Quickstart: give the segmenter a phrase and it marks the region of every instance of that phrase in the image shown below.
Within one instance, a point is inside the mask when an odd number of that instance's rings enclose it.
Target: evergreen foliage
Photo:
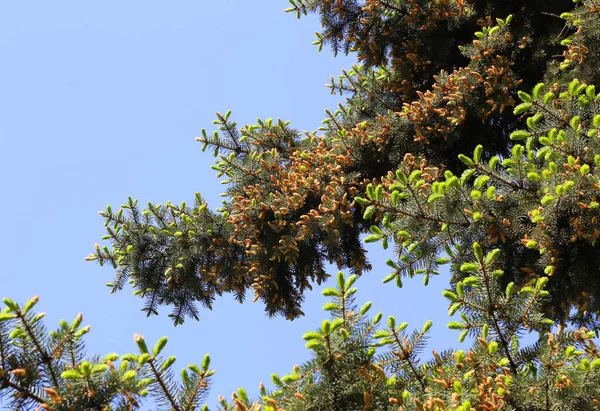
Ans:
[[[352,285],[357,276],[346,278],[340,273],[337,278],[337,287],[325,289],[322,293],[333,300],[324,306],[324,310],[331,312],[331,319],[325,320],[319,329],[305,334],[306,347],[312,351],[312,360],[293,368],[292,373],[281,377],[273,373],[272,382],[277,388],[269,393],[261,383],[259,399],[250,399],[243,388],[234,394],[232,403],[221,398],[220,409],[224,411],[327,410],[359,411],[380,410],[455,410],[460,411],[483,410],[596,410],[600,403],[600,353],[593,339],[596,334],[586,329],[549,329],[555,323],[539,311],[549,292],[545,289],[549,279],[543,276],[517,291],[514,282],[504,288],[499,281],[503,274],[498,265],[500,254],[497,248],[486,255],[478,244],[474,242],[473,249],[476,260],[463,264],[463,271],[468,275],[455,291],[445,290],[444,295],[450,302],[449,315],[460,314],[460,320],[450,322],[447,327],[460,331],[460,342],[468,335],[473,339],[468,350],[449,350],[439,353],[434,351],[431,360],[423,361],[421,354],[426,346],[431,321],[426,322],[422,328],[410,331],[406,322],[398,324],[394,316],[382,321],[382,312],[370,317],[370,301],[359,308],[354,302],[355,289]],[[519,336],[533,330],[539,332],[539,341],[529,346],[520,347]]]
[[[176,377],[171,367],[177,358],[173,356],[163,359],[160,354],[167,344],[167,337],[161,338],[150,351],[142,335],[133,336],[140,354],[109,354],[103,357],[87,357],[83,338],[90,330],[90,326],[81,327],[83,317],[80,313],[71,323],[61,320],[58,330],[48,332],[43,324],[44,313],[35,314],[32,310],[39,300],[35,297],[21,305],[4,297],[5,308],[0,312],[0,403],[13,410],[79,411],[83,410],[122,411],[140,409],[146,397],[156,405],[155,410],[188,411],[200,409],[199,404],[206,397],[211,378],[215,371],[209,369],[210,357],[206,354],[201,366],[191,365],[181,371],[181,382]]]
[[[597,276],[590,276],[587,270],[600,262],[597,243],[599,237],[597,192],[599,186],[600,146],[600,96],[593,87],[574,80],[562,87],[557,83],[549,87],[540,82],[531,93],[519,92],[521,102],[513,111],[523,116],[527,129],[513,131],[509,137],[524,144],[512,144],[510,154],[483,160],[484,146],[478,145],[471,156],[458,156],[467,168],[460,176],[429,166],[425,160],[406,155],[398,170],[381,179],[380,184],[366,186],[366,198],[357,197],[356,201],[365,207],[364,217],[376,221],[366,242],[381,240],[385,248],[389,239],[395,243],[399,261],[387,261],[395,271],[383,281],[396,280],[401,285],[401,276],[424,274],[426,283],[431,274],[437,274],[438,264],[452,262],[452,272],[460,279],[460,263],[472,258],[471,248],[464,246],[475,239],[488,249],[499,244],[507,244],[511,252],[503,262],[503,268],[512,274],[506,281],[522,281],[545,272],[552,280],[553,299],[563,303],[563,307],[554,307],[555,314],[569,312],[570,302],[578,307],[575,319],[593,325],[598,308],[596,299],[587,297],[600,295],[600,282]],[[437,258],[444,249],[450,258]]]
[[[108,284],[113,291],[121,290],[128,280],[145,302],[144,310],[153,315],[160,305],[173,305],[172,319],[178,325],[188,316],[198,318],[196,303],[209,307],[216,296],[226,292],[243,301],[249,289],[263,302],[269,315],[300,316],[304,292],[327,278],[325,263],[329,261],[358,275],[371,268],[359,237],[378,226],[384,243],[398,233],[409,233],[395,238],[398,257],[408,259],[394,268],[400,276],[423,270],[427,281],[446,245],[457,244],[465,251],[454,251],[453,282],[460,280],[459,264],[472,256],[466,245],[478,240],[485,249],[501,248],[506,281],[522,286],[532,277],[550,274],[548,312],[556,321],[575,317],[592,328],[600,294],[596,233],[597,138],[593,124],[599,105],[594,87],[598,77],[600,20],[598,7],[593,0],[572,1],[406,1],[294,0],[289,11],[299,14],[319,13],[324,27],[315,44],[331,46],[334,51],[355,52],[360,63],[331,83],[332,92],[347,93],[349,99],[334,112],[328,112],[320,133],[301,134],[285,122],[270,119],[242,127],[230,119],[230,112],[217,115],[218,130],[212,136],[204,131],[198,141],[218,158],[214,168],[227,186],[223,206],[212,212],[197,193],[195,205],[165,203],[141,208],[131,199],[116,212],[109,207],[103,214],[111,247],[100,247],[87,258],[116,267],[116,280]],[[394,173],[399,169],[416,180],[401,189]],[[385,188],[382,199],[367,199],[369,184]],[[477,161],[463,157],[477,150]],[[511,139],[524,139],[524,145],[513,145]]]
[[[269,119],[239,128],[228,113],[216,117],[219,130],[210,137],[204,130],[198,141],[218,158],[213,168],[227,187],[222,207],[212,211],[198,193],[193,205],[170,203],[140,206],[131,198],[115,212],[110,206],[102,213],[110,246],[99,246],[87,258],[117,269],[112,292],[131,284],[149,316],[162,305],[174,306],[171,315],[176,326],[187,317],[198,318],[198,303],[209,308],[216,297],[229,292],[242,302],[250,288],[271,315],[300,316],[304,291],[327,279],[326,261],[350,270],[351,276],[337,275],[337,287],[324,290],[331,318],[303,336],[313,358],[285,376],[272,375],[275,391],[260,385],[260,399],[251,399],[243,388],[219,403],[222,410],[540,410],[600,410],[600,351],[596,348],[600,307],[599,207],[600,173],[600,95],[593,84],[600,84],[600,7],[592,0],[560,1],[408,0],[291,0],[290,12],[320,14],[324,26],[315,43],[343,53],[355,52],[360,63],[331,82],[331,91],[350,94],[348,100],[326,118],[319,133],[300,134],[286,122]],[[81,315],[49,333],[32,309],[38,301],[35,297],[22,307],[8,298],[0,315],[0,398],[13,409],[84,410],[131,410],[140,408],[146,394],[164,410],[197,410],[213,374],[207,355],[201,366],[189,365],[178,382],[171,369],[176,357],[161,358],[166,338],[159,339],[151,352],[142,336],[134,336],[140,353],[86,358]],[[450,328],[459,331],[459,343],[469,339],[470,349],[435,352],[429,361],[423,358],[431,322],[413,331],[392,316],[369,315],[371,304],[355,305],[355,279],[370,268],[360,236],[369,233],[363,241],[393,245],[394,257],[386,261],[392,272],[383,280],[402,286],[403,279],[421,275],[425,284],[447,263],[453,276],[443,295],[449,302]],[[536,343],[522,347],[521,335],[533,332],[539,336]]]

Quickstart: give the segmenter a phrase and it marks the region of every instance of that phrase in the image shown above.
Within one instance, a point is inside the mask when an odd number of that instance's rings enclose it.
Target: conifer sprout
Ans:
[[[22,306],[8,298],[4,298],[5,307],[0,313],[0,404],[8,409],[20,411],[31,410],[65,411],[82,410],[124,411],[142,409],[150,403],[153,410],[185,411],[200,410],[199,404],[206,398],[211,378],[215,371],[210,369],[210,357],[206,355],[201,366],[191,365],[182,371],[180,382],[171,369],[176,357],[162,358],[161,354],[167,343],[167,337],[161,338],[150,350],[142,336],[136,334],[134,338],[140,353],[119,355],[114,353],[103,356],[87,357],[83,336],[90,331],[90,325],[82,327],[83,316],[79,314],[72,322],[61,320],[58,330],[48,332],[43,324],[44,313],[35,314],[32,310],[38,301],[38,297],[34,297]]]
[[[357,56],[358,63],[331,82],[331,91],[349,97],[334,111],[327,110],[323,126],[314,133],[300,134],[285,121],[269,119],[241,127],[231,119],[231,112],[216,115],[217,132],[204,132],[196,139],[217,158],[213,168],[226,186],[222,207],[212,210],[198,193],[193,204],[165,202],[141,207],[133,198],[119,208],[103,211],[109,244],[99,246],[87,259],[116,268],[116,279],[107,285],[115,292],[130,283],[148,315],[156,314],[159,306],[171,306],[173,322],[180,325],[186,317],[199,318],[199,305],[210,308],[215,298],[229,292],[242,302],[250,292],[265,305],[268,315],[300,316],[304,293],[328,278],[325,267],[328,262],[359,276],[371,268],[360,236],[368,234],[367,241],[381,241],[385,249],[393,241],[396,255],[387,262],[395,271],[385,279],[401,285],[404,276],[422,275],[427,284],[440,265],[450,263],[453,287],[465,276],[458,268],[473,257],[470,245],[477,240],[485,252],[498,247],[503,285],[524,286],[530,279],[548,275],[549,296],[545,309],[554,321],[575,321],[594,329],[600,300],[600,253],[598,247],[598,119],[600,102],[593,84],[600,84],[600,14],[595,0],[574,1],[408,0],[293,0],[288,10],[300,16],[311,12],[320,15],[323,26],[315,44]]]

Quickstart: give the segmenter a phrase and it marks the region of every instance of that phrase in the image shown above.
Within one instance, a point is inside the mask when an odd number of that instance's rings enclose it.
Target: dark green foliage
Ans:
[[[508,110],[489,113],[484,109],[486,100],[501,100],[515,93],[518,82],[525,88],[533,87],[543,76],[548,62],[563,51],[559,40],[570,31],[564,31],[564,21],[557,15],[572,8],[571,1],[475,1],[471,2],[418,0],[402,2],[388,1],[340,1],[315,0],[298,2],[290,10],[320,14],[323,29],[316,42],[331,46],[333,51],[356,52],[358,61],[368,69],[385,68],[388,74],[384,79],[376,79],[366,88],[363,84],[365,76],[355,75],[355,83],[361,87],[347,87],[361,103],[361,110],[368,119],[385,113],[384,108],[396,112],[419,98],[418,92],[427,93],[435,84],[442,85],[444,81],[433,81],[442,72],[450,73],[463,67],[474,67],[472,56],[464,51],[472,46],[473,32],[480,26],[477,39],[486,41],[485,30],[508,16],[514,16],[509,29],[501,37],[500,42],[493,47],[494,53],[481,58],[475,71],[485,77],[487,69],[497,68],[507,72],[490,74],[495,79],[486,84],[480,83],[465,96],[467,100],[466,115],[461,124],[443,139],[430,140],[427,147],[405,148],[404,152],[426,154],[429,161],[435,164],[442,163],[452,168],[455,164],[456,156],[464,150],[470,150],[483,141],[493,152],[502,153],[505,149],[506,135],[519,119]],[[413,141],[414,129],[394,136],[405,144]]]
[[[589,273],[597,272],[598,262],[599,215],[597,197],[600,157],[600,97],[593,86],[574,80],[565,86],[554,86],[551,91],[541,83],[534,88],[531,95],[521,92],[522,103],[514,109],[526,117],[527,130],[513,131],[511,138],[525,144],[513,144],[510,153],[501,160],[497,155],[489,161],[482,159],[483,147],[478,145],[472,156],[461,155],[460,159],[468,167],[461,177],[434,167],[408,156],[394,175],[390,173],[375,189],[373,185],[366,187],[367,199],[358,199],[362,206],[373,209],[372,217],[377,223],[367,241],[393,241],[398,247],[399,261],[391,263],[396,276],[435,275],[441,251],[448,254],[456,280],[461,278],[460,264],[473,257],[468,244],[477,240],[486,248],[502,245],[504,252],[503,268],[506,273],[505,282],[514,281],[521,285],[530,278],[545,274],[550,276],[554,319],[563,320],[571,308],[566,302],[570,302],[579,308],[573,319],[589,325],[595,325],[600,287],[598,277]]]
[[[235,265],[243,263],[246,257],[242,248],[227,242],[232,230],[222,217],[211,211],[197,193],[194,207],[187,207],[184,202],[179,206],[170,203],[154,205],[150,204],[142,212],[131,198],[115,214],[109,206],[102,214],[106,219],[107,237],[122,246],[110,251],[106,248],[98,249],[99,263],[109,260],[119,270],[114,282],[108,284],[112,292],[122,289],[127,281],[139,290],[134,294],[146,299],[144,310],[148,315],[156,314],[158,305],[175,305],[171,315],[176,326],[186,316],[197,318],[196,301],[210,308],[215,296],[221,294],[223,285],[234,280],[237,276]],[[221,267],[217,273],[207,271],[212,267]],[[240,290],[247,288],[248,284],[240,284]],[[237,298],[242,299],[243,293],[239,292]]]
[[[571,13],[571,2],[509,2],[411,1],[400,4],[384,1],[321,1],[293,2],[290,11],[320,13],[324,27],[316,43],[330,45],[336,50],[355,51],[361,63],[332,83],[332,92],[350,93],[347,102],[325,119],[322,134],[301,136],[285,122],[268,120],[240,129],[229,118],[229,112],[216,120],[221,132],[197,138],[219,158],[213,169],[227,179],[226,201],[215,215],[198,198],[194,207],[176,206],[170,203],[141,210],[131,200],[124,211],[103,213],[113,249],[100,248],[88,258],[117,267],[117,280],[110,286],[116,291],[128,279],[146,303],[145,310],[151,315],[159,305],[173,305],[173,321],[180,324],[185,316],[197,317],[196,302],[209,306],[216,295],[231,291],[241,301],[250,288],[265,305],[269,315],[300,316],[304,291],[327,277],[323,267],[328,260],[359,275],[370,267],[359,238],[371,225],[368,221],[376,209],[363,209],[352,201],[357,195],[364,197],[369,183],[379,182],[408,161],[424,162],[441,173],[447,170],[458,176],[470,166],[459,154],[472,152],[482,142],[481,160],[514,158],[509,138],[527,139],[531,122],[536,122],[535,137],[543,136],[549,128],[566,129],[576,115],[587,132],[598,103],[577,89],[577,100],[558,95],[577,76],[580,83],[596,80],[598,9],[591,1],[577,3]],[[480,203],[469,191],[435,204],[435,218],[424,219],[427,214],[417,202],[404,201],[395,208],[390,221],[403,230],[420,232],[417,242],[430,272],[435,272],[437,254],[447,242],[469,243],[485,239],[485,230],[497,230],[490,238],[502,246],[507,281],[522,283],[551,264],[554,270],[550,287],[556,297],[547,304],[556,319],[564,318],[572,304],[583,308],[582,322],[589,322],[600,292],[596,243],[587,231],[580,241],[569,241],[577,214],[576,201],[561,202],[561,212],[547,217],[543,245],[538,251],[525,245],[539,225],[528,216],[545,189],[528,177],[540,164],[533,158],[515,175],[508,168],[498,171],[500,201],[492,200],[494,224],[488,224],[481,211],[473,211],[478,218],[463,215],[465,202]],[[534,97],[539,103],[552,91],[551,101],[529,106],[530,94],[519,92],[521,103],[513,110],[518,87],[529,91],[545,77],[544,95]],[[570,154],[577,160],[582,150],[596,150],[586,139],[580,139]],[[527,153],[543,152],[541,140],[528,141]],[[451,230],[437,238],[444,222],[451,222]],[[594,198],[593,190],[583,194],[588,204]],[[544,247],[553,251],[540,259]]]

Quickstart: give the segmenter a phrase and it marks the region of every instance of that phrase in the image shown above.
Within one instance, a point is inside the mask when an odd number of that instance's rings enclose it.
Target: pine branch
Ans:
[[[174,411],[180,411],[180,410],[172,395],[170,391],[167,387],[164,381],[163,381],[161,373],[157,370],[154,364],[154,360],[152,358],[149,362],[151,369],[155,379],[159,385],[162,392],[167,399],[171,406]]]
[[[19,320],[24,327],[29,337],[33,342],[36,348],[37,352],[40,357],[41,361],[45,366],[47,371],[50,375],[53,384],[55,388],[59,387],[58,377],[57,376],[54,369],[54,365],[50,357],[43,346],[41,345],[26,318],[24,314],[20,310],[16,310],[16,315]]]
[[[481,270],[485,284],[485,291],[487,299],[488,305],[488,309],[487,311],[493,321],[493,325],[496,333],[501,341],[501,345],[509,361],[511,369],[513,373],[517,373],[517,366],[513,359],[509,349],[508,343],[504,337],[503,330],[500,325],[495,313],[494,304],[490,290],[490,281],[489,274],[484,264],[481,269]]]

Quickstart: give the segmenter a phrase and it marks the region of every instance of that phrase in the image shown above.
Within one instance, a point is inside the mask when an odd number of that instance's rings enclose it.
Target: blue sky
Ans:
[[[311,44],[320,25],[314,16],[299,20],[282,12],[288,2],[238,0],[161,2],[157,1],[64,2],[31,1],[0,3],[0,214],[3,218],[3,234],[0,238],[0,294],[21,301],[39,293],[38,310],[47,312],[47,325],[52,329],[61,318],[72,319],[80,310],[93,329],[87,338],[90,354],[134,351],[133,333],[142,333],[151,344],[164,334],[170,337],[165,353],[178,356],[179,368],[193,362],[199,363],[207,351],[217,372],[207,404],[215,404],[218,393],[228,397],[239,386],[256,395],[259,381],[270,382],[271,373],[287,374],[293,365],[309,358],[300,335],[319,326],[326,314],[320,309],[326,300],[316,290],[305,298],[305,317],[292,322],[280,318],[268,319],[259,303],[240,305],[227,296],[216,303],[213,311],[201,311],[199,323],[191,321],[174,329],[163,310],[160,316],[147,319],[140,309],[143,303],[127,290],[111,296],[104,284],[112,279],[112,269],[83,261],[103,234],[103,220],[96,212],[109,204],[116,208],[130,196],[145,202],[191,201],[199,190],[213,208],[219,205],[222,188],[210,167],[214,159],[194,140],[203,126],[212,133],[214,112],[232,109],[232,117],[240,124],[254,123],[257,117],[289,119],[297,129],[316,130],[327,108],[335,108],[339,97],[330,96],[324,84],[353,63],[352,56],[334,58],[327,50],[320,53]],[[402,290],[380,281],[389,272],[383,261],[390,256],[374,247],[370,257],[375,269],[357,281],[359,304],[373,299],[373,313],[381,311],[418,328],[428,319],[434,320],[432,348],[441,349],[456,345],[457,333],[447,331],[446,301],[439,295],[449,279],[443,275],[432,280],[426,289],[419,279],[408,281]]]

